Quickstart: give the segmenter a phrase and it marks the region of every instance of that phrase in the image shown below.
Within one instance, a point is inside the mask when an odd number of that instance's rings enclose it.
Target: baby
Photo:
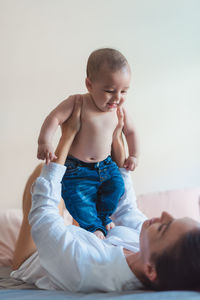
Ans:
[[[67,209],[82,228],[95,233],[102,240],[108,231],[115,226],[110,217],[117,207],[118,201],[124,192],[124,184],[121,175],[117,166],[111,157],[111,149],[114,131],[118,123],[117,110],[124,103],[130,83],[131,75],[130,67],[125,57],[118,50],[107,48],[103,48],[92,52],[88,59],[86,85],[88,93],[81,95],[74,95],[65,100],[56,107],[46,118],[42,126],[38,140],[38,152],[37,157],[40,159],[45,159],[47,164],[55,158],[55,155],[51,144],[53,136],[58,126],[68,119],[71,114],[76,101],[82,101],[81,122],[81,128],[74,140],[65,163],[67,169],[62,181],[62,195]],[[122,108],[124,116],[124,125],[123,132],[126,138],[129,152],[129,156],[124,163],[124,167],[129,170],[133,170],[136,166],[137,149],[135,131],[129,116],[124,108]]]

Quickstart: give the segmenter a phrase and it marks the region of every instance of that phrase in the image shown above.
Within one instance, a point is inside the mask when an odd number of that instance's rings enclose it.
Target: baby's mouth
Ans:
[[[117,108],[117,107],[119,103],[115,102],[111,102],[109,103],[108,104],[109,108]]]

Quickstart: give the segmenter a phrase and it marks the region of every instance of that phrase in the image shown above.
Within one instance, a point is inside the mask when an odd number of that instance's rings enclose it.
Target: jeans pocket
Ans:
[[[79,162],[68,160],[65,162],[65,166],[67,167],[66,174],[67,174],[71,173],[70,174],[79,170],[80,168],[79,164],[77,163]]]

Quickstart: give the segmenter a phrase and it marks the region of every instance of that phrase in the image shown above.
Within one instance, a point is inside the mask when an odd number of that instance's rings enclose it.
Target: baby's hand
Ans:
[[[129,156],[125,161],[124,166],[125,169],[126,167],[126,170],[134,171],[134,170],[137,166],[138,162],[137,164],[137,158],[133,156]]]
[[[51,161],[57,158],[53,150],[53,148],[51,144],[39,144],[38,147],[37,158],[39,159],[46,160],[46,161],[47,166],[50,162]]]

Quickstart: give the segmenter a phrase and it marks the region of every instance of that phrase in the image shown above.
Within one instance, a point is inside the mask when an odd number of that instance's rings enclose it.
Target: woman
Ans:
[[[76,103],[72,117],[63,125],[62,134],[56,150],[57,159],[47,166],[37,168],[28,182],[25,191],[23,205],[24,217],[14,256],[12,277],[21,279],[27,282],[34,283],[40,288],[47,289],[59,289],[77,292],[92,292],[99,291],[103,292],[129,290],[144,286],[156,289],[196,289],[200,287],[200,230],[199,223],[189,218],[175,219],[164,211],[160,217],[148,220],[137,208],[129,174],[126,170],[121,170],[125,185],[125,193],[120,200],[118,207],[113,216],[116,227],[110,231],[104,240],[100,240],[93,234],[73,225],[65,226],[57,207],[60,201],[61,189],[61,181],[65,171],[64,163],[73,139],[80,127],[80,120],[81,103]],[[118,161],[123,160],[123,152],[115,149],[123,149],[120,138],[123,125],[123,115],[118,111],[119,125],[115,132],[114,143],[115,154]],[[41,174],[32,187],[32,207],[30,211],[31,200],[28,193],[29,187],[39,174],[41,170]]]

